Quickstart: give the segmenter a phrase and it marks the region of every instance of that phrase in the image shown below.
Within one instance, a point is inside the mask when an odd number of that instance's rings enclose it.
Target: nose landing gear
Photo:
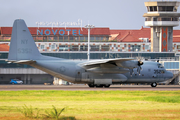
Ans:
[[[151,83],[151,87],[156,87],[157,85],[157,83],[155,82],[153,83]]]

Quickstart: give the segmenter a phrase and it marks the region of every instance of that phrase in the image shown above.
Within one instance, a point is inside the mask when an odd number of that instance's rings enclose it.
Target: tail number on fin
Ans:
[[[32,53],[32,49],[28,48],[19,48],[18,51],[18,53],[26,54],[27,53]]]
[[[28,44],[28,40],[24,39],[26,40],[21,40],[21,44]]]

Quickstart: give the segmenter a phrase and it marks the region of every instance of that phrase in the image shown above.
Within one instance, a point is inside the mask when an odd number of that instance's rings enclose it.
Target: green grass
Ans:
[[[148,119],[146,120],[157,119],[157,120],[164,119],[162,120],[176,119],[178,120],[180,117],[180,91],[64,91],[48,90],[50,91],[45,90],[41,91],[42,90],[35,90],[29,91],[26,90],[22,91],[0,91],[0,119],[17,119],[22,120],[26,117],[16,109],[21,109],[25,104],[29,109],[31,105],[35,111],[35,108],[39,110],[38,116],[46,113],[45,111],[53,111],[52,104],[55,108],[54,111],[55,113],[55,109],[60,110],[67,108],[61,113],[60,118],[66,119],[90,119],[88,120],[97,119],[104,120],[111,119],[115,120],[118,119],[122,119],[126,120],[129,119],[133,120],[136,119],[141,120]],[[32,119],[45,119],[40,117]]]

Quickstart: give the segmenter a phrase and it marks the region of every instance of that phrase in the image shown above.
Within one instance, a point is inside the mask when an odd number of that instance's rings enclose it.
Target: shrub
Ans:
[[[25,105],[21,107],[23,108],[22,109],[18,109],[18,111],[22,113],[25,117],[32,118],[38,118],[39,116],[39,111],[41,111],[37,108],[34,109],[36,110],[33,110],[32,106],[29,107]],[[35,112],[33,112],[36,111],[36,115]]]

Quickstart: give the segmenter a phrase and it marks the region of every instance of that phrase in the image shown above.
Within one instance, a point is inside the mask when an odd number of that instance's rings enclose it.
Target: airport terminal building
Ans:
[[[165,52],[151,52],[151,47],[150,28],[142,28],[139,30],[111,30],[108,28],[95,28],[91,30],[90,45],[90,59],[99,59],[122,58],[129,58],[129,57],[137,59],[138,58],[149,60],[155,60],[153,61],[159,60],[163,62],[165,68],[176,73],[179,71],[180,67],[179,68],[178,46],[180,42],[180,39],[173,43],[174,47],[173,51]],[[84,27],[81,31],[81,28],[47,28],[42,27],[40,28],[30,27],[29,29],[33,37],[40,52],[44,55],[74,60],[87,60],[87,31]],[[0,42],[1,40],[0,65],[0,84],[5,84],[9,83],[10,79],[14,78],[19,79],[24,81],[24,84],[36,84],[51,83],[56,82],[57,84],[58,79],[44,72],[27,65],[19,64],[10,64],[5,61],[7,59],[11,36],[12,27],[1,27],[0,29],[1,37]],[[72,32],[76,30],[76,34]],[[173,33],[178,33],[177,30]],[[114,33],[118,33],[117,35]]]

